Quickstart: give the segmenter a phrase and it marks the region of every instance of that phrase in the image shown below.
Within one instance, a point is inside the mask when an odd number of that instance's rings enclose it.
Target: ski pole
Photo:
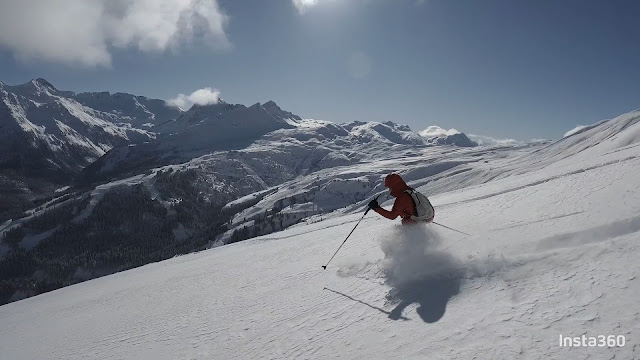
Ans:
[[[340,249],[346,242],[350,236],[354,231],[359,224],[366,215],[370,209],[371,208],[367,208],[367,209],[351,231],[340,246],[333,255],[327,263],[326,265],[322,266],[322,268],[326,270],[327,267],[331,261],[333,259]],[[379,195],[374,198],[374,200],[377,200],[380,195]]]
[[[432,223],[448,229],[465,235],[470,236],[470,234],[460,231],[444,225],[440,224],[436,222],[432,221]]]

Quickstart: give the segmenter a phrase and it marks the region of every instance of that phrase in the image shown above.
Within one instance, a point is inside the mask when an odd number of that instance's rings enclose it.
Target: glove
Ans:
[[[374,210],[380,207],[380,206],[377,201],[377,199],[373,199],[373,200],[369,202],[368,207],[373,210]]]

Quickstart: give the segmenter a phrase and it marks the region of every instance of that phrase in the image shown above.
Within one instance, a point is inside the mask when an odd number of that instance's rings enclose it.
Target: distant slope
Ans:
[[[565,164],[559,160],[575,161],[603,155],[610,152],[619,151],[626,148],[637,146],[640,141],[640,111],[634,111],[619,116],[613,119],[602,121],[584,128],[579,131],[538,149],[524,156],[520,161],[536,167],[542,167],[555,164]]]

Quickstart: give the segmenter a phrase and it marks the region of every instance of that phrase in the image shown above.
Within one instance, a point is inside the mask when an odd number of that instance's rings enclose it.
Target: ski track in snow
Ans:
[[[404,227],[372,214],[365,218],[326,270],[321,269],[362,214],[347,215],[251,240],[182,256],[64,288],[0,307],[0,359],[392,359],[517,359],[640,359],[640,309],[637,304],[640,293],[638,259],[640,227],[640,193],[636,190],[640,167],[637,147],[630,146],[593,157],[570,158],[526,172],[505,165],[507,175],[483,184],[432,196],[438,222],[472,234],[467,237],[435,225]],[[559,336],[569,336],[625,335],[626,345],[620,348],[560,347]],[[477,176],[475,171],[466,171],[455,178]]]

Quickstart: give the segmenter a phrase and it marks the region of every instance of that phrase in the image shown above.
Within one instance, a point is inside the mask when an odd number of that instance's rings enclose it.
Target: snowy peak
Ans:
[[[407,125],[399,125],[389,121],[384,123],[374,122],[361,122],[357,121],[343,125],[354,137],[356,137],[361,142],[381,141],[393,144],[418,145],[425,145],[424,141],[418,134],[413,132]]]
[[[205,105],[194,104],[191,108],[173,121],[159,127],[156,131],[166,134],[179,134],[192,131],[191,128],[198,127],[198,131],[209,128],[216,133],[225,133],[225,129],[232,130],[240,134],[226,134],[226,136],[243,137],[243,133],[248,135],[258,133],[262,135],[268,132],[282,128],[291,128],[288,119],[301,119],[297,115],[284,111],[272,101],[263,105],[257,103],[248,107],[240,104],[230,104],[220,99],[217,103]]]
[[[43,88],[47,88],[51,90],[57,90],[51,83],[44,79],[40,78],[35,78],[37,79],[34,79],[30,82],[36,87]]]
[[[383,124],[390,127],[395,129],[399,131],[403,131],[408,132],[412,131],[412,130],[408,125],[398,124],[391,121],[381,123]]]
[[[0,93],[0,126],[3,130],[0,134],[0,166],[13,168],[26,175],[62,178],[68,178],[115,146],[131,143],[149,141],[156,135],[144,129],[132,126],[131,122],[134,115],[126,115],[102,111],[85,105],[77,99],[75,93],[57,90],[50,82],[39,78],[24,84],[13,86],[2,86]]]
[[[237,105],[229,104],[221,100],[216,103],[204,105],[195,104],[181,116],[184,118],[191,117],[208,117],[217,115],[230,110],[238,106]]]
[[[287,119],[291,116],[298,117],[281,110],[277,105],[268,107],[271,112],[258,103],[248,107],[237,104],[231,104],[221,101],[216,104],[206,105],[195,105],[188,111],[173,122],[159,128],[160,132],[172,134],[169,140],[171,147],[176,147],[185,150],[209,150],[225,148],[229,144],[248,143],[272,131],[280,129],[293,128]]]
[[[272,100],[271,100],[262,105],[262,106],[268,113],[275,117],[284,119],[288,119],[298,121],[302,120],[300,117],[290,112],[288,112],[282,109]]]
[[[84,171],[84,178],[93,181],[101,176],[126,173],[135,173],[136,170],[143,171],[151,167],[183,162],[207,153],[220,150],[232,150],[244,148],[269,133],[280,130],[295,129],[297,124],[291,119],[300,119],[299,117],[281,109],[273,102],[262,105],[258,103],[248,107],[240,104],[230,104],[221,100],[214,104],[204,105],[195,105],[175,119],[154,128],[158,135],[157,141],[130,148],[112,150],[103,158]]]
[[[54,93],[58,91],[51,83],[44,79],[40,78],[36,78],[27,83],[16,86],[25,89],[27,89],[35,93]]]
[[[30,100],[48,103],[53,101],[52,97],[59,91],[54,86],[45,79],[37,78],[23,84],[13,86],[5,85],[5,89],[9,92],[19,95]]]
[[[446,130],[438,126],[433,125],[420,132],[420,134],[429,144],[438,145],[453,145],[463,147],[472,147],[479,145],[475,142],[468,138],[466,134],[462,133],[455,129]]]
[[[180,133],[194,126],[202,124],[203,122],[221,118],[222,114],[234,108],[235,106],[222,101],[217,102],[219,103],[204,105],[194,104],[193,106],[173,120],[162,124],[155,130],[166,135]]]
[[[457,133],[452,136],[446,136],[434,138],[426,138],[413,131],[409,126],[395,123],[390,121],[384,122],[368,122],[356,121],[344,124],[338,124],[327,121],[307,119],[295,122],[295,129],[274,133],[268,138],[282,140],[287,137],[302,141],[313,139],[321,141],[336,141],[344,146],[351,147],[361,144],[398,145],[419,146],[441,145],[470,146],[477,146],[463,134]]]
[[[429,139],[429,142],[436,145],[453,145],[463,147],[474,147],[479,145],[467,137],[467,135],[463,133],[459,133],[455,134],[435,137]]]
[[[426,130],[419,133],[413,132],[409,126],[399,124],[389,121],[381,123],[373,122],[361,122],[357,121],[343,125],[354,135],[364,141],[370,141],[375,139],[397,144],[416,145],[451,145],[465,147],[472,147],[478,144],[469,139],[465,134],[461,133],[454,129],[447,131],[435,126],[430,127]]]
[[[147,129],[176,118],[181,113],[179,109],[167,106],[163,100],[151,99],[126,93],[93,92],[77,93],[69,91],[60,91],[45,79],[38,78],[24,84],[13,86],[3,86],[7,91],[33,101],[46,104],[60,102],[60,100],[75,101],[81,105],[106,114],[117,122],[129,123],[135,127]]]

